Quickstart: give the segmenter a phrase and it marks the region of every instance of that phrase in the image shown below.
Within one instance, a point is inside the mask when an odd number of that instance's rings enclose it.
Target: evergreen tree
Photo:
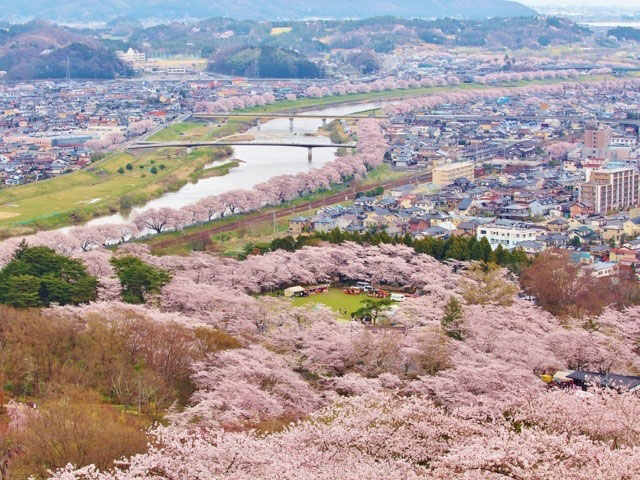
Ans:
[[[30,247],[23,241],[14,254],[12,259],[0,272],[0,303],[11,305],[19,308],[48,306],[53,303],[64,305],[75,305],[95,300],[97,291],[97,279],[89,275],[81,261],[60,255],[48,247]]]
[[[497,248],[492,252],[489,258],[489,262],[491,262],[501,266],[506,264],[506,253],[504,249],[500,243]]]
[[[447,303],[444,309],[443,316],[441,320],[441,325],[446,335],[457,340],[463,340],[462,324],[463,316],[463,311],[461,303],[456,298],[452,296]]]
[[[451,237],[452,240],[448,247],[444,258],[450,258],[458,260],[465,261],[471,259],[471,253],[469,248],[469,244],[467,240],[460,237]]]
[[[159,293],[162,287],[170,281],[171,275],[164,270],[148,264],[136,257],[132,256],[124,256],[126,257],[113,258],[111,262],[115,269],[122,287],[122,297],[124,301],[128,303],[141,304],[145,303],[147,294],[154,293]]]

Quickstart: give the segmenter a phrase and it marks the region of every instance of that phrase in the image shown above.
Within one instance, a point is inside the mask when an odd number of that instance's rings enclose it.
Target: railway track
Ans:
[[[387,189],[417,182],[431,181],[432,177],[431,173],[423,172],[422,173],[387,182],[381,182],[374,184],[360,185],[353,188],[353,183],[344,191],[293,207],[288,207],[238,220],[223,225],[215,226],[216,221],[212,222],[212,227],[195,233],[186,233],[179,236],[151,244],[153,249],[165,249],[194,240],[230,232],[242,227],[247,227],[280,218],[301,213],[324,206],[354,199],[357,194],[380,187]]]

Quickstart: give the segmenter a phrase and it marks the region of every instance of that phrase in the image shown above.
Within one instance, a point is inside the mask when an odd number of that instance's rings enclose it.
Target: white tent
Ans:
[[[304,287],[298,286],[293,286],[295,287],[290,287],[284,290],[284,296],[290,298],[297,296],[301,296],[299,295],[305,291]]]

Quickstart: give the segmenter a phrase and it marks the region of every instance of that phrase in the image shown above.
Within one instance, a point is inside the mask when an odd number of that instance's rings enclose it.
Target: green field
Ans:
[[[200,140],[205,141],[218,139],[239,133],[251,126],[251,122],[249,121],[236,118],[231,118],[228,122],[212,126],[202,123],[189,122],[173,124],[151,136],[148,141],[168,142],[169,141],[181,141]]]
[[[158,151],[138,157],[125,153],[115,153],[79,171],[42,181],[15,187],[0,189],[0,226],[7,228],[25,227],[50,228],[76,222],[85,221],[95,216],[112,213],[126,207],[144,202],[161,195],[166,192],[179,188],[187,182],[191,173],[215,158],[221,158],[224,152],[220,149],[201,148],[188,155],[181,151],[171,150]],[[156,174],[150,173],[154,165],[157,170]],[[133,165],[131,170],[126,169],[127,164]],[[118,173],[119,168],[125,169],[123,174]]]
[[[152,136],[148,138],[148,141],[155,141],[162,142],[178,140],[182,138],[184,133],[196,128],[201,127],[203,125],[198,123],[192,122],[185,122],[183,123],[175,123],[163,129],[156,133]]]
[[[368,298],[367,295],[348,295],[343,293],[342,289],[335,288],[331,288],[328,293],[318,294],[307,297],[302,297],[291,299],[292,304],[297,307],[302,306],[307,306],[311,308],[318,304],[326,306],[330,308],[334,311],[339,314],[340,318],[347,320],[351,320],[351,314],[359,309],[362,301]]]

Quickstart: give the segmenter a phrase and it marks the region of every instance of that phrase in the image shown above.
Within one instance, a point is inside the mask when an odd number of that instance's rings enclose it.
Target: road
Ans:
[[[636,120],[619,118],[601,117],[574,116],[542,115],[538,116],[526,115],[468,115],[444,114],[440,115],[436,114],[431,114],[427,115],[415,115],[416,120],[427,120],[456,121],[463,122],[468,121],[472,122],[487,121],[523,121],[542,122],[552,120],[557,120],[563,122],[575,122],[596,121],[599,123],[619,123],[629,125],[640,126],[640,121]]]
[[[174,120],[167,124],[161,124],[150,130],[141,136],[134,138],[122,144],[119,148],[120,151],[126,151],[128,150],[138,143],[147,141],[147,139],[159,132],[167,128],[171,125],[184,122],[191,116],[191,112],[187,112],[178,116]]]
[[[281,218],[303,213],[327,205],[335,204],[342,201],[355,199],[356,194],[374,189],[381,186],[387,189],[418,182],[430,182],[432,178],[431,172],[423,172],[396,180],[374,184],[360,185],[353,188],[353,182],[348,189],[338,193],[293,207],[282,208],[278,210],[260,214],[215,227],[216,222],[212,223],[212,227],[195,233],[185,234],[152,244],[153,249],[163,249],[175,246],[206,237],[230,232],[242,227],[246,227]]]

